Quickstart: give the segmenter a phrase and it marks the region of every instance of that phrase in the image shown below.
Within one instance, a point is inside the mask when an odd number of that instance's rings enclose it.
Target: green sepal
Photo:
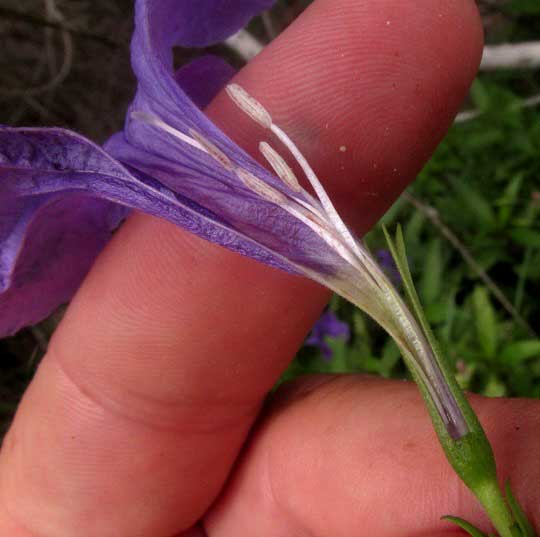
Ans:
[[[537,537],[537,534],[533,527],[530,523],[514,495],[510,486],[509,481],[506,481],[505,486],[506,499],[515,520],[523,537]]]
[[[455,524],[468,533],[472,537],[488,537],[487,535],[470,523],[458,517],[452,516],[445,516],[441,519],[447,520]]]
[[[430,327],[414,285],[408,263],[402,229],[398,224],[394,241],[383,226],[384,233],[390,250],[402,279],[404,291],[423,333],[431,348],[434,357],[467,423],[470,433],[456,440],[451,438],[433,404],[426,388],[418,377],[412,372],[413,376],[421,391],[430,412],[434,426],[442,446],[451,465],[468,487],[475,492],[486,488],[486,482],[496,482],[496,467],[492,450],[482,427],[450,370],[436,339]]]
[[[415,370],[414,364],[409,363],[411,357],[404,356],[405,361],[419,387],[428,409],[437,435],[448,460],[458,475],[479,500],[485,509],[494,526],[502,537],[524,537],[513,520],[512,515],[498,484],[495,460],[492,448],[478,419],[461,389],[438,344],[425,315],[413,282],[407,259],[402,230],[398,225],[394,242],[385,228],[382,228],[402,279],[405,292],[414,314],[429,345],[445,381],[455,400],[467,425],[469,432],[457,439],[450,434],[436,408],[427,387]],[[462,520],[451,517],[453,521]]]

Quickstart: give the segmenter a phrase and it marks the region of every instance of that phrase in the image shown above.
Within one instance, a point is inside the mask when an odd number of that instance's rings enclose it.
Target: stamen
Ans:
[[[328,219],[333,225],[340,236],[361,262],[366,276],[372,279],[377,286],[381,287],[381,284],[374,274],[382,273],[377,264],[353,236],[339,215],[318,178],[308,162],[294,143],[284,131],[276,125],[272,123],[271,130],[289,150],[301,167],[310,183],[315,191],[326,214]]]
[[[289,200],[286,196],[243,168],[236,168],[235,172],[247,188],[268,201],[277,205],[302,222],[309,227],[346,261],[354,266],[358,269],[361,269],[353,253],[340,241],[339,237],[334,234],[332,229],[328,228],[328,223],[320,219],[318,215],[314,214],[308,210],[304,210],[301,206],[296,205]]]
[[[316,199],[301,186],[292,170],[281,156],[267,142],[262,142],[258,145],[260,150],[272,167],[277,175],[282,179],[284,183],[297,193],[301,194],[301,197],[291,196],[293,200],[301,205],[313,214],[322,222],[327,223],[327,217],[318,200]]]
[[[250,172],[242,168],[236,168],[234,173],[239,177],[246,187],[262,197],[263,198],[282,207],[288,203],[286,196],[254,175]]]
[[[270,129],[290,151],[301,167],[316,193],[329,219],[346,242],[360,259],[365,258],[365,253],[360,250],[356,241],[340,217],[323,187],[312,168],[297,147],[283,130],[273,123],[269,112],[255,99],[245,90],[237,84],[232,84],[227,86],[226,91],[235,104],[255,121],[264,127]]]
[[[298,181],[293,171],[282,157],[266,142],[260,142],[259,149],[263,155],[272,167],[275,172],[289,188],[296,192],[300,192],[303,190]]]
[[[328,227],[328,223],[320,220],[318,216],[313,214],[309,209],[306,212],[302,207],[296,206],[289,202],[281,207],[309,227],[335,251],[346,261],[358,270],[362,270],[362,268],[352,252],[342,242],[339,236],[336,236],[334,230]]]
[[[222,151],[218,147],[196,131],[190,128],[189,132],[192,137],[205,149],[207,153],[222,165],[227,171],[232,171],[235,167],[227,155]]]
[[[236,105],[245,113],[264,128],[269,129],[272,124],[272,119],[268,111],[255,99],[245,91],[242,87],[237,84],[231,84],[226,87],[226,92]]]
[[[152,114],[137,110],[130,113],[130,117],[141,122],[165,131],[183,142],[193,147],[206,153],[208,152],[202,144],[176,129],[166,123],[158,117]]]
[[[283,130],[273,123],[270,129],[288,149],[301,167],[318,197],[330,220],[346,241],[359,257],[362,258],[366,255],[358,249],[358,244],[340,217],[315,173],[305,158],[297,147]]]

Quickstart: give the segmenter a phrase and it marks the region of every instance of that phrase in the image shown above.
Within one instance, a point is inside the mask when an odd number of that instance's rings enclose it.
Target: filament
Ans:
[[[197,149],[206,153],[209,153],[198,141],[191,138],[185,134],[171,126],[153,114],[137,110],[130,113],[130,118],[141,121],[141,122],[158,128],[170,134],[181,141]]]

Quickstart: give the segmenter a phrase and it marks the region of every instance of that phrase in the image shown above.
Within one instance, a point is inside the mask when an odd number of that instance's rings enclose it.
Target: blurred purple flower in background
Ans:
[[[339,338],[348,341],[350,337],[350,329],[349,325],[338,318],[333,311],[327,309],[321,316],[312,329],[310,333],[305,341],[305,345],[314,346],[318,347],[326,360],[330,360],[333,356],[333,352],[327,341],[328,338],[334,339]]]
[[[402,279],[398,269],[391,253],[388,249],[381,249],[376,252],[375,256],[380,266],[392,282],[397,286],[401,285]]]

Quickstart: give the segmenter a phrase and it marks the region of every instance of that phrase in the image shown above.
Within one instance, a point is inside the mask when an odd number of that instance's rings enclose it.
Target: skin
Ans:
[[[209,536],[306,537],[365,535],[388,537],[460,535],[440,518],[445,513],[459,514],[487,529],[486,518],[445,462],[416,388],[407,383],[360,377],[302,379],[282,390],[261,413],[264,397],[289,362],[329,297],[327,290],[303,278],[289,275],[238,256],[156,219],[136,214],[127,222],[99,258],[53,338],[50,349],[23,400],[0,453],[0,534],[12,537],[194,537],[202,534],[194,525],[200,520]],[[236,78],[238,82],[264,103],[278,124],[285,128],[311,161],[346,220],[361,234],[370,227],[419,171],[449,126],[464,97],[478,65],[482,44],[481,26],[473,2],[466,0],[367,1],[319,0]],[[509,478],[532,518],[538,515],[540,469],[537,401],[472,399],[495,447],[503,475]],[[264,134],[220,94],[207,113],[240,144],[253,153]]]

